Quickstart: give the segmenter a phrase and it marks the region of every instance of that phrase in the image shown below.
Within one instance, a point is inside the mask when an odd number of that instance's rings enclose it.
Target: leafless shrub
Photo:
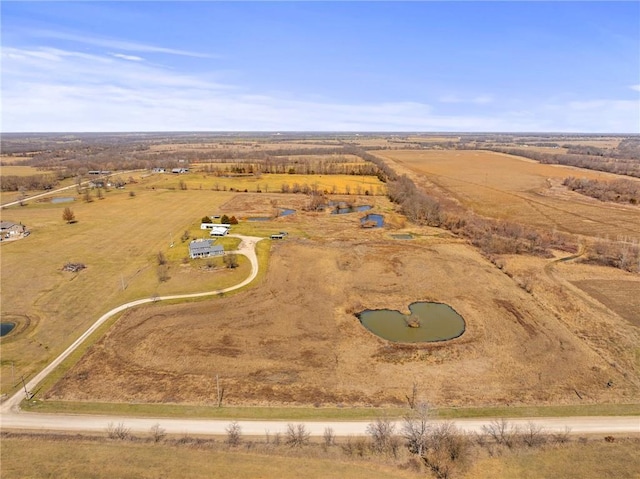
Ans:
[[[537,425],[532,422],[528,422],[521,432],[521,438],[524,444],[530,447],[539,447],[547,442],[547,437],[542,426]]]
[[[158,265],[164,265],[168,262],[167,261],[166,257],[162,251],[159,251],[157,254],[157,259]]]
[[[233,421],[233,422],[229,424],[225,430],[227,434],[226,443],[230,446],[234,447],[240,445],[241,441],[241,427],[237,421]]]
[[[279,446],[281,443],[281,434],[280,432],[276,432],[273,436],[273,442],[274,446]]]
[[[310,436],[310,432],[308,432],[304,424],[299,424],[295,425],[291,424],[288,424],[286,433],[285,434],[285,444],[291,447],[301,447],[308,444]]]
[[[347,456],[352,456],[363,457],[367,454],[370,449],[370,445],[365,437],[348,437],[346,441],[341,444],[341,449],[343,454]]]
[[[123,440],[127,440],[130,436],[130,428],[128,428],[122,423],[115,424],[111,422],[107,426],[107,434],[110,439]]]
[[[516,442],[518,432],[517,428],[509,424],[507,420],[503,418],[493,421],[488,425],[482,426],[483,432],[489,436],[498,444],[507,446],[508,448],[512,448]]]
[[[371,436],[372,442],[372,450],[378,454],[390,454],[394,456],[397,456],[399,445],[398,439],[395,435],[395,425],[387,418],[379,418],[374,422],[369,424],[366,431]]]
[[[324,446],[329,447],[335,444],[335,434],[333,428],[329,427],[326,427],[323,434]]]
[[[151,427],[150,432],[152,439],[154,443],[158,443],[162,441],[165,437],[166,435],[166,431],[165,429],[161,427],[159,423],[157,423]]]
[[[421,456],[424,463],[431,472],[439,479],[447,479],[451,477],[454,472],[463,466],[466,461],[469,449],[469,442],[466,436],[464,435],[451,423],[446,422],[433,427],[429,435],[428,447]]]
[[[567,427],[565,427],[564,431],[553,434],[552,439],[556,444],[564,444],[568,442],[569,442],[570,438],[571,428]]]

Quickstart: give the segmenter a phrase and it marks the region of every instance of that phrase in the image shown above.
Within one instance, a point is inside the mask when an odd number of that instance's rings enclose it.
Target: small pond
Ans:
[[[360,220],[362,226],[367,227],[374,227],[378,228],[384,226],[384,219],[383,215],[377,214],[368,214]]]
[[[280,217],[287,216],[294,214],[297,211],[294,209],[290,209],[284,208],[280,210],[279,215]]]
[[[54,197],[56,198],[52,198],[51,203],[55,204],[60,203],[64,203],[71,202],[75,201],[73,197]]]
[[[9,333],[15,328],[16,324],[12,322],[4,322],[0,323],[0,337],[7,335]]]
[[[393,234],[390,236],[394,239],[403,240],[412,240],[413,238],[414,237],[410,234]]]
[[[396,310],[365,310],[357,315],[362,325],[376,335],[390,341],[410,343],[446,341],[461,336],[465,330],[465,321],[452,307],[442,303],[426,302],[416,302],[409,305],[410,315],[405,315]]]

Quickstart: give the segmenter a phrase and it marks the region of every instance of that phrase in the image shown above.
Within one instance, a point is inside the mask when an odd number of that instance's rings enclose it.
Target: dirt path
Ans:
[[[144,304],[168,300],[193,298],[211,296],[232,291],[244,287],[253,281],[258,273],[258,260],[255,250],[256,244],[264,238],[236,235],[228,235],[241,239],[241,243],[235,253],[245,255],[251,263],[251,273],[245,280],[233,286],[218,290],[196,293],[145,298],[126,303],[111,310],[103,315],[86,331],[60,355],[25,385],[26,391],[34,391],[38,385],[87,339],[92,333],[113,316],[126,310]],[[3,426],[7,415],[13,415],[18,414],[20,403],[26,394],[21,390],[2,403],[0,410]]]

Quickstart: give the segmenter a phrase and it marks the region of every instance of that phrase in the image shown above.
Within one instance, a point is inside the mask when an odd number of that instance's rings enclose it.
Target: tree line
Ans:
[[[590,179],[571,177],[564,178],[563,184],[573,191],[604,201],[622,203],[628,203],[636,206],[640,201],[640,183],[636,181],[621,179],[610,181],[592,180]]]

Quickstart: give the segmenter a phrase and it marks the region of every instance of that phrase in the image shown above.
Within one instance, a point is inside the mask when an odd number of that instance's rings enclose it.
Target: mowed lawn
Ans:
[[[1,310],[3,320],[29,322],[28,328],[22,333],[2,338],[2,393],[13,390],[22,375],[28,379],[68,346],[100,316],[112,308],[131,300],[159,295],[214,290],[238,283],[249,274],[250,264],[241,256],[239,267],[233,270],[224,269],[221,259],[186,261],[188,242],[181,242],[181,236],[185,230],[196,232],[202,216],[215,213],[220,205],[232,198],[233,192],[147,190],[140,186],[132,198],[127,190],[113,190],[105,193],[105,199],[86,203],[79,200],[62,204],[36,203],[2,209],[2,220],[21,221],[31,230],[31,236],[21,240],[0,245],[2,301]],[[169,259],[167,281],[159,281],[157,255],[161,250]],[[84,263],[87,268],[77,273],[61,271],[66,262]],[[78,223],[68,224],[61,218],[64,207],[71,207]]]
[[[640,238],[640,207],[601,202],[567,190],[559,184],[563,179],[570,176],[608,181],[623,178],[634,180],[628,177],[556,165],[547,165],[508,155],[484,151],[435,151],[398,150],[381,152],[376,155],[389,159],[416,174],[423,176],[469,208],[482,215],[526,224],[536,227],[590,236],[615,238],[621,236]]]

